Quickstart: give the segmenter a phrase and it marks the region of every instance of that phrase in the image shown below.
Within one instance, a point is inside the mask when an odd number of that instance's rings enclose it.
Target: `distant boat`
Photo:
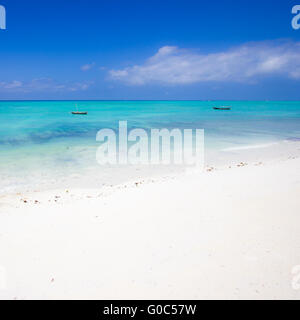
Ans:
[[[89,113],[85,111],[79,111],[78,112],[78,107],[76,103],[76,109],[77,111],[72,111],[72,114],[77,115],[86,115]]]
[[[72,114],[77,115],[86,115],[89,113],[87,112],[73,111]]]
[[[214,110],[231,110],[231,107],[213,107]]]

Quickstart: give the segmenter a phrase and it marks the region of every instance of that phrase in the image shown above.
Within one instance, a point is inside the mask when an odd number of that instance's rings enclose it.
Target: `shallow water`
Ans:
[[[294,140],[300,139],[300,102],[285,101],[275,102],[249,101],[84,101],[78,101],[79,110],[88,111],[88,116],[75,116],[70,113],[75,109],[75,101],[1,101],[0,106],[0,173],[1,177],[0,188],[6,192],[15,188],[34,184],[38,185],[43,180],[45,184],[51,180],[56,181],[68,176],[92,172],[98,165],[96,161],[96,150],[99,145],[95,140],[97,131],[103,128],[118,129],[118,121],[127,120],[129,129],[134,128],[143,128],[147,130],[154,128],[205,129],[205,149],[222,150],[237,150],[255,146],[268,144],[285,139]],[[213,106],[221,106],[228,105],[233,106],[231,111],[221,111],[213,110]]]

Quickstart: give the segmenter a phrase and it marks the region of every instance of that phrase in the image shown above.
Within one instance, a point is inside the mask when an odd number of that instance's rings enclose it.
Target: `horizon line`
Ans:
[[[300,102],[300,100],[290,99],[252,99],[254,100],[248,99],[0,99],[0,102],[22,102],[30,101],[41,102],[68,101],[72,102],[81,101],[116,101],[120,102],[125,101],[123,102],[130,101],[199,101],[204,102],[225,101],[251,101],[270,102],[285,101],[296,102]]]

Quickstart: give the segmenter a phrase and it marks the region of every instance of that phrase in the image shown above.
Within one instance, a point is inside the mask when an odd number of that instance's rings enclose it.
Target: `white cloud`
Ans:
[[[141,85],[149,83],[180,84],[188,84],[200,82],[222,82],[226,81],[237,82],[254,81],[255,77],[262,76],[278,75],[300,80],[300,42],[274,41],[272,42],[262,42],[250,43],[224,51],[206,54],[199,53],[192,50],[181,49],[174,46],[165,46],[159,49],[157,53],[142,64],[132,66],[119,70],[110,70],[109,72],[111,79],[123,81],[129,84],[136,85]]]
[[[2,86],[6,89],[11,89],[18,88],[22,87],[23,83],[20,81],[14,80],[14,81],[6,83],[7,82],[0,82],[0,87]]]
[[[86,64],[80,67],[82,68],[79,68],[83,71],[87,71],[91,69],[95,66],[95,63],[94,62],[90,64]]]
[[[0,82],[0,91],[13,92],[35,92],[40,91],[38,92],[45,91],[55,92],[78,91],[83,91],[88,89],[94,82],[58,82],[52,79],[48,78],[38,78],[27,82],[23,82],[16,80],[9,82],[4,81]]]

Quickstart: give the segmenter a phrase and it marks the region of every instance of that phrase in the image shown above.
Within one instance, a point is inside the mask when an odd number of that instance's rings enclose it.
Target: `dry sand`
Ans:
[[[137,181],[101,190],[62,190],[3,196],[0,201],[0,298],[7,299],[201,299],[209,298],[224,299],[300,299],[300,290],[296,290],[297,274],[292,274],[292,269],[300,263],[300,159],[298,154],[270,162],[236,163],[226,168],[208,169],[203,173],[192,171],[172,177]]]

